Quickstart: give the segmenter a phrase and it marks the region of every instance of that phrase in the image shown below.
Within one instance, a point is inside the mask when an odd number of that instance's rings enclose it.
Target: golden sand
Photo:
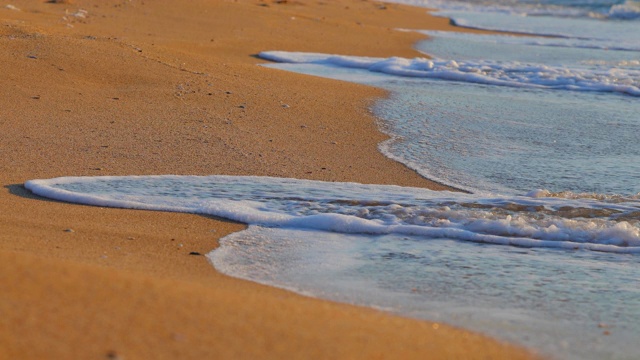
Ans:
[[[370,309],[313,299],[221,275],[201,256],[188,255],[212,251],[221,236],[243,229],[244,225],[203,216],[103,208],[61,203],[33,196],[21,186],[26,180],[62,176],[161,174],[214,174],[259,175],[444,188],[418,176],[415,172],[380,155],[376,145],[384,139],[366,106],[386,93],[378,89],[259,67],[255,54],[268,49],[376,56],[419,56],[410,46],[422,36],[393,28],[449,29],[448,21],[411,8],[362,0],[336,1],[109,0],[37,1],[16,0],[0,8],[0,59],[2,63],[0,123],[0,177],[4,186],[0,203],[0,358],[40,359],[341,358],[502,359],[533,358],[527,351],[477,334],[439,324],[402,318]]]

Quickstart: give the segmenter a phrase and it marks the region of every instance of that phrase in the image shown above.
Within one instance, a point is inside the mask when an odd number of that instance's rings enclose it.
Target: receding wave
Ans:
[[[545,247],[623,253],[640,253],[640,201],[636,198],[619,198],[615,201],[595,196],[565,196],[537,191],[524,196],[494,197],[393,186],[341,183],[262,177],[213,176],[133,176],[129,177],[72,177],[29,181],[24,185],[36,194],[54,199],[91,205],[194,213],[212,215],[256,225],[287,228],[302,228],[345,233],[417,235],[425,239],[444,238],[483,243],[528,247]]]
[[[399,76],[436,79],[512,87],[582,91],[614,92],[640,97],[640,69],[618,69],[614,71],[588,68],[578,69],[519,62],[515,61],[505,62],[486,60],[462,61],[419,58],[410,59],[397,57],[381,58],[346,56],[312,53],[273,51],[266,51],[259,54],[262,59],[285,63],[306,63],[338,67],[361,69]]]

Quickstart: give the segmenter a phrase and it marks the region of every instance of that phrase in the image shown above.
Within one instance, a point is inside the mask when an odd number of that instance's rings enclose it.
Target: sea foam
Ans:
[[[540,191],[526,196],[492,197],[451,192],[437,192],[419,188],[327,182],[261,177],[207,176],[133,176],[129,177],[75,177],[28,181],[25,186],[35,194],[59,200],[101,206],[183,212],[212,215],[246,223],[270,227],[307,229],[354,234],[394,234],[419,236],[425,239],[444,238],[481,243],[530,247],[543,247],[589,250],[620,253],[640,253],[640,229],[638,222],[640,203],[636,198],[617,198],[615,202],[596,198],[541,197],[546,193]]]
[[[489,60],[462,61],[419,58],[410,59],[398,57],[382,58],[347,56],[313,53],[266,51],[259,54],[260,58],[283,63],[304,64],[304,63],[347,68],[362,69],[399,76],[435,79],[514,87],[544,89],[559,89],[579,91],[593,91],[622,93],[634,96],[640,96],[640,69],[611,69],[569,68],[533,63],[513,62],[505,62]]]

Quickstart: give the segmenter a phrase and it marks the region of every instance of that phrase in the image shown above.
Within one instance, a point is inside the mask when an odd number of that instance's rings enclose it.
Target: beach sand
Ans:
[[[67,204],[34,196],[21,186],[27,179],[76,176],[159,174],[212,174],[257,175],[443,188],[377,152],[377,144],[384,139],[366,106],[386,94],[379,89],[259,67],[255,53],[266,50],[305,51],[373,56],[420,56],[411,47],[422,35],[392,30],[396,27],[450,29],[448,21],[405,7],[360,0],[339,1],[105,0],[36,1],[16,0],[0,7],[0,60],[2,64],[0,122],[0,176],[4,187],[0,200],[0,358],[41,359],[338,358],[505,359],[533,358],[528,351],[470,332],[440,324],[402,318],[371,309],[324,301],[220,275],[202,255],[215,248],[220,237],[245,228],[243,224],[196,215],[115,209]]]

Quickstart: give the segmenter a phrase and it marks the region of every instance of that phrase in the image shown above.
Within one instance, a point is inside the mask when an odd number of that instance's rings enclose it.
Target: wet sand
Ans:
[[[258,175],[443,188],[377,152],[377,144],[384,139],[366,106],[386,93],[376,88],[261,68],[255,54],[264,50],[308,51],[369,56],[420,56],[411,47],[422,35],[391,30],[397,27],[447,29],[449,22],[406,7],[359,0],[345,1],[87,1],[11,1],[11,7],[0,6],[0,58],[3,64],[0,119],[0,175],[4,189],[0,196],[0,358],[109,358],[113,359],[234,358],[354,358],[513,359],[533,357],[525,350],[476,334],[443,325],[397,317],[374,310],[313,299],[218,274],[202,255],[216,247],[219,237],[243,229],[245,225],[196,215],[113,209],[61,203],[33,196],[21,186],[28,179],[72,176],[160,174],[211,174]]]

